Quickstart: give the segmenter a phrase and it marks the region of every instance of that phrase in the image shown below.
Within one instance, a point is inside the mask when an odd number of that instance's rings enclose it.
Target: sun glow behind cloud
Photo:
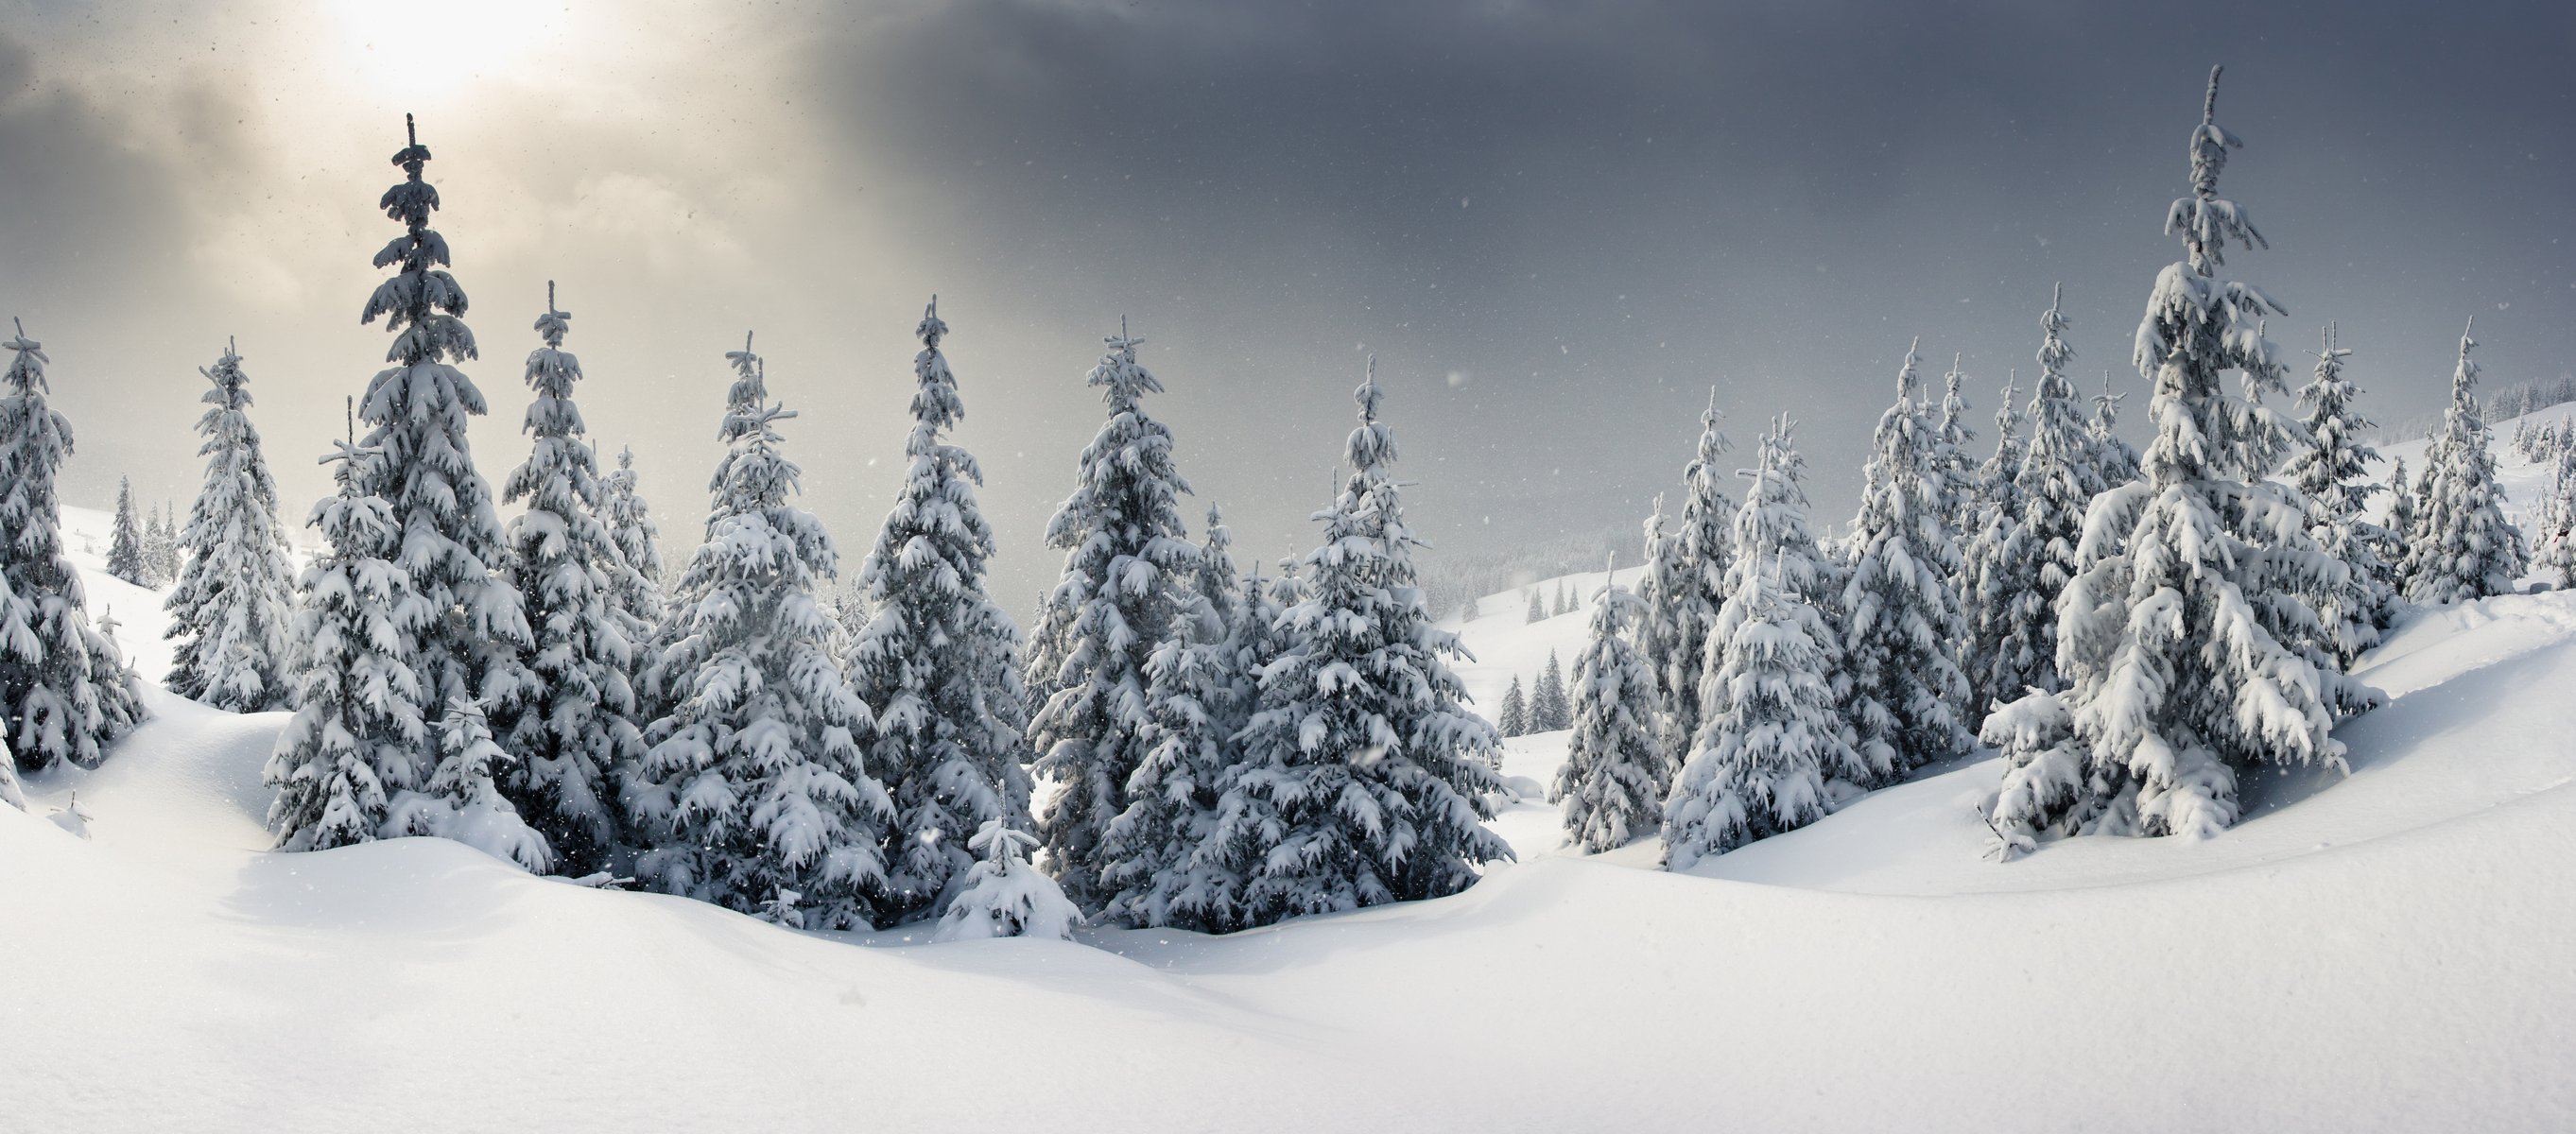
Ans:
[[[378,0],[334,0],[327,13],[348,59],[358,64],[356,74],[371,91],[395,95],[437,95],[473,80],[514,77],[524,68],[542,72],[560,69],[580,54],[565,50],[574,11],[562,3],[527,3],[522,0],[444,0],[430,19],[415,7]]]

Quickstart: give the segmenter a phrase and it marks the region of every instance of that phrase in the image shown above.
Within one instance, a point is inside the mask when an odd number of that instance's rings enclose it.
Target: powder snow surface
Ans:
[[[1591,858],[1558,851],[1554,811],[1535,798],[1505,808],[1495,824],[1522,855],[1461,896],[1213,938],[1174,932],[1084,931],[1078,943],[1014,940],[927,945],[928,931],[860,937],[795,933],[690,901],[537,879],[457,843],[412,838],[300,856],[268,853],[259,770],[284,716],[222,714],[154,692],[155,716],[96,771],[31,776],[27,814],[0,807],[1,1130],[1529,1130],[2567,1130],[2576,1122],[2576,696],[2576,594],[2545,594],[2429,611],[2397,632],[2361,671],[2395,700],[2338,731],[2353,751],[2350,779],[2271,778],[2248,784],[2248,819],[2210,841],[2069,839],[2009,865],[1983,860],[1976,807],[2000,775],[1991,758],[1927,772],[1802,830],[1666,875],[1651,843]],[[1533,678],[1551,647],[1571,666],[1585,622],[1579,613],[1524,626],[1516,593],[1462,632],[1481,660],[1461,669],[1488,712],[1512,673]],[[105,517],[75,512],[70,543],[143,674],[167,665],[156,596],[104,576]],[[1564,755],[1562,732],[1511,741],[1505,770],[1533,795]],[[47,821],[77,790],[88,842]],[[2529,472],[2499,444],[2510,489],[2525,497]]]

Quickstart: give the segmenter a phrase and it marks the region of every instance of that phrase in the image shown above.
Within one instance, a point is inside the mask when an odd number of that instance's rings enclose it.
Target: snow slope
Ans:
[[[2576,1125],[2576,972],[2563,946],[2576,921],[2576,708],[2561,694],[2576,673],[2576,594],[2508,597],[2428,616],[2396,635],[2367,671],[2396,702],[2345,729],[2355,774],[2327,791],[2270,783],[2249,821],[2211,841],[2071,840],[2009,865],[1980,860],[1971,802],[1994,784],[1991,761],[1938,773],[1863,800],[1810,829],[1712,860],[1696,878],[1653,871],[1651,845],[1591,858],[1558,854],[1547,809],[1523,803],[1498,822],[1523,855],[1462,896],[1211,939],[1185,933],[1090,931],[1079,944],[1017,940],[936,945],[794,933],[678,898],[590,890],[526,875],[460,845],[417,838],[307,855],[266,854],[257,771],[281,717],[223,715],[155,695],[157,714],[99,770],[32,777],[29,814],[0,810],[0,1041],[10,1052],[0,1130],[928,1129],[1189,1130],[2563,1130]],[[1479,699],[1580,637],[1578,615],[1525,627],[1468,626]],[[1508,771],[1539,779],[1561,758],[1562,734],[1513,742]],[[159,631],[115,584],[94,581],[93,602],[114,601],[133,646]],[[85,842],[42,820],[74,790],[93,819]]]

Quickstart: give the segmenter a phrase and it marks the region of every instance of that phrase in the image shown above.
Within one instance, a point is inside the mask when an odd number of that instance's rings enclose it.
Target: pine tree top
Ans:
[[[14,336],[0,346],[14,353],[4,381],[13,393],[22,396],[43,394],[49,390],[45,369],[49,360],[38,342],[27,337],[21,321],[13,316]]]

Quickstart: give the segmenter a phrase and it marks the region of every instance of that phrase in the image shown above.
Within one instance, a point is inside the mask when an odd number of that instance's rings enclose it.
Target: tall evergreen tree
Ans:
[[[2393,460],[2386,488],[2391,498],[2384,524],[2385,540],[2380,549],[2380,557],[2387,566],[2387,580],[2392,594],[2402,601],[2410,585],[2411,550],[2419,529],[2420,479],[2409,477],[2404,458],[2399,457]]]
[[[145,560],[142,535],[137,525],[133,511],[130,478],[120,476],[120,485],[107,560],[107,571],[111,576],[136,586],[149,587],[154,585]]]
[[[1700,726],[1700,689],[1707,667],[1723,657],[1724,641],[1710,654],[1710,630],[1729,591],[1728,575],[1736,561],[1733,529],[1736,513],[1734,476],[1722,459],[1734,446],[1718,426],[1723,416],[1715,406],[1716,390],[1712,388],[1694,455],[1683,472],[1684,498],[1671,552],[1680,564],[1671,583],[1659,582],[1644,624],[1653,628],[1651,640],[1641,645],[1656,668],[1664,702],[1657,735],[1668,760],[1678,763],[1694,742]]]
[[[1896,402],[1882,415],[1865,472],[1861,504],[1846,545],[1850,568],[1841,597],[1845,662],[1852,683],[1846,709],[1859,750],[1877,783],[1966,751],[1972,742],[1961,721],[1968,691],[1955,654],[1966,630],[1953,580],[1959,577],[1961,557],[1944,502],[1949,447],[1917,399],[1915,352],[1910,348],[1898,375]]]
[[[1629,622],[1629,639],[1656,678],[1657,702],[1653,720],[1659,748],[1669,765],[1677,752],[1671,730],[1678,727],[1671,714],[1678,698],[1668,684],[1674,661],[1682,651],[1697,651],[1702,643],[1687,642],[1675,616],[1681,591],[1691,583],[1678,534],[1666,531],[1663,495],[1657,494],[1644,528],[1644,562],[1636,588],[1636,617]]]
[[[417,598],[430,608],[410,642],[411,665],[424,683],[423,704],[440,706],[459,698],[512,714],[531,690],[531,678],[519,660],[532,641],[520,595],[498,571],[508,550],[488,484],[474,467],[467,437],[468,418],[487,412],[484,397],[455,363],[478,357],[473,335],[461,320],[468,299],[444,266],[451,262],[446,239],[427,226],[440,198],[421,173],[431,154],[413,135],[392,160],[406,178],[386,191],[380,207],[407,230],[376,255],[374,264],[397,269],[372,294],[362,314],[363,325],[383,319],[392,337],[388,368],[375,375],[358,403],[358,419],[373,426],[363,444],[358,490],[385,500],[401,533],[397,555]]]
[[[526,506],[507,528],[509,585],[523,600],[534,643],[523,664],[534,680],[528,696],[504,721],[512,757],[503,787],[507,797],[571,874],[587,874],[603,865],[617,838],[614,769],[640,759],[643,747],[632,680],[633,654],[641,646],[615,611],[611,571],[623,566],[623,554],[599,514],[605,492],[573,390],[583,373],[577,356],[562,349],[571,314],[556,308],[550,281],[547,310],[533,323],[542,344],[527,357],[526,381],[535,394],[522,428],[534,438],[530,457],[505,483],[505,501]],[[447,725],[451,747],[463,743],[457,730],[480,725],[458,720]]]
[[[1152,747],[1149,660],[1185,611],[1187,577],[1201,556],[1186,540],[1176,498],[1190,489],[1171,462],[1171,432],[1143,411],[1143,398],[1163,387],[1135,358],[1141,339],[1130,337],[1123,327],[1086,380],[1102,390],[1109,416],[1081,456],[1075,490],[1058,509],[1048,528],[1047,544],[1069,554],[1041,620],[1042,633],[1061,636],[1066,648],[1058,671],[1032,677],[1055,689],[1030,726],[1037,772],[1062,786],[1038,820],[1052,870],[1070,898],[1086,910],[1098,910],[1111,896],[1102,880],[1104,837],[1128,803],[1125,786]]]
[[[0,597],[10,608],[0,621],[10,632],[0,639],[0,732],[23,769],[44,771],[65,761],[92,768],[105,757],[107,747],[145,717],[137,687],[115,646],[93,628],[85,611],[83,587],[62,546],[57,479],[61,463],[74,449],[68,420],[50,407],[45,352],[19,325],[14,336],[0,345],[13,355],[0,384],[0,533]]]
[[[801,471],[784,457],[777,423],[795,415],[767,401],[764,366],[747,348],[727,355],[738,371],[721,434],[729,445],[711,482],[710,530],[684,574],[650,683],[670,699],[671,709],[647,729],[648,750],[626,804],[652,844],[636,867],[659,888],[749,913],[794,914],[807,926],[836,929],[874,923],[888,872],[882,851],[895,814],[883,786],[864,769],[857,737],[874,727],[869,708],[850,689],[829,648],[833,628],[815,593],[838,569],[833,541],[815,516],[792,503]]]
[[[2117,413],[2127,394],[2110,392],[2110,376],[2106,371],[2104,392],[2094,397],[2094,413],[2089,423],[2088,434],[2093,443],[2094,482],[2096,494],[2111,487],[2134,482],[2141,476],[2141,460],[2138,453],[2117,433]]]
[[[2040,834],[2073,832],[2206,836],[2235,822],[2237,771],[2267,764],[2342,766],[2342,745],[2327,734],[2346,678],[2314,666],[2297,644],[2318,638],[2320,627],[2298,596],[2341,565],[2308,538],[2304,509],[2294,492],[2263,479],[2297,430],[2260,398],[2282,390],[2282,367],[2262,333],[2263,312],[2281,308],[2250,285],[2216,279],[2225,240],[2262,243],[2243,209],[2215,195],[2217,177],[2236,138],[2213,123],[2218,73],[2213,70],[2204,116],[2190,140],[2192,194],[2173,203],[2166,228],[2181,233],[2187,256],[2160,272],[2136,340],[2136,366],[2154,385],[2157,434],[2145,458],[2142,480],[2109,490],[2090,511],[2076,575],[2059,600],[2065,731],[2032,730],[2035,742],[2009,747],[2002,794],[1990,820],[2009,851],[2029,848]],[[2005,720],[2055,715],[2032,705]]]
[[[2420,604],[2467,602],[2511,591],[2528,565],[2520,532],[2503,513],[2504,492],[2496,480],[2490,433],[2473,387],[2480,369],[2470,356],[2477,342],[2464,330],[2453,380],[2453,395],[2440,430],[2426,449],[2425,491],[2421,495],[2407,571],[2407,598]]]
[[[293,627],[301,658],[296,713],[281,732],[262,779],[277,791],[266,818],[283,851],[321,850],[375,839],[386,818],[391,793],[424,785],[433,766],[422,756],[430,734],[420,703],[423,688],[404,646],[428,610],[410,590],[408,578],[397,561],[401,531],[385,501],[364,491],[357,470],[372,455],[354,441],[341,440],[327,461],[335,463],[336,494],[315,505],[309,523],[320,530],[325,545],[303,573]]]
[[[1550,650],[1546,664],[1534,684],[1530,707],[1532,730],[1538,732],[1557,731],[1572,728],[1572,708],[1557,652]]]
[[[848,651],[854,694],[877,709],[877,729],[863,746],[869,768],[885,783],[897,815],[886,857],[891,874],[883,917],[898,921],[932,915],[936,904],[977,862],[969,844],[988,822],[999,820],[1015,832],[1028,828],[1031,784],[1021,761],[1025,746],[1016,625],[989,596],[985,581],[995,541],[975,499],[981,472],[972,455],[943,439],[964,417],[963,399],[940,343],[949,329],[936,313],[935,297],[914,331],[924,345],[914,358],[913,429],[905,444],[908,472],[857,576],[871,619]]]
[[[647,711],[642,695],[642,675],[651,662],[653,637],[666,616],[661,580],[665,569],[659,545],[659,533],[634,471],[631,448],[621,448],[616,469],[602,477],[598,516],[616,553],[613,561],[602,565],[608,580],[607,599],[610,616],[620,634],[630,643],[629,685],[637,694],[636,718],[642,719]]]
[[[1849,727],[1840,712],[1842,659],[1837,634],[1822,608],[1807,597],[1837,587],[1839,576],[1812,537],[1799,476],[1803,463],[1791,440],[1792,423],[1781,417],[1762,441],[1747,501],[1736,522],[1736,563],[1729,576],[1734,589],[1712,628],[1709,653],[1718,660],[1702,680],[1702,728],[1671,789],[1664,810],[1664,865],[1686,871],[1704,857],[1811,822],[1826,812],[1828,779],[1862,782],[1872,773],[1851,743]]]
[[[2366,517],[2367,498],[2382,487],[2363,478],[2378,453],[2360,437],[2373,424],[2351,407],[2359,392],[2343,375],[2343,364],[2353,351],[2336,346],[2334,325],[2328,324],[2312,382],[2299,393],[2307,408],[2306,442],[2293,453],[2283,473],[2308,501],[2310,530],[2327,552],[2345,563],[2345,577],[2307,596],[2323,624],[2337,665],[2344,668],[2377,643],[2395,597],[2384,581],[2390,572],[2378,555],[2387,538]]]
[[[1977,524],[1962,534],[1963,564],[1959,593],[1966,636],[1959,650],[1960,668],[1967,681],[1968,697],[1961,707],[1967,724],[1980,720],[1992,699],[1998,649],[2010,626],[2011,608],[2019,595],[2010,589],[2015,566],[2005,561],[2006,556],[2022,553],[2019,534],[2024,508],[2018,485],[2019,469],[2027,460],[2023,435],[2024,416],[2017,402],[2017,373],[2011,371],[1996,416],[1998,439],[1994,454],[1976,470]]]
[[[145,531],[143,549],[149,587],[161,587],[171,585],[179,576],[181,564],[174,508],[156,503]]]
[[[1383,395],[1372,373],[1356,392],[1360,421],[1346,448],[1349,487],[1322,517],[1325,542],[1308,556],[1302,601],[1281,619],[1295,644],[1263,671],[1260,705],[1243,737],[1245,755],[1223,782],[1211,850],[1242,879],[1242,911],[1248,923],[1456,893],[1477,880],[1476,864],[1512,857],[1509,846],[1481,823],[1491,817],[1486,794],[1498,790],[1492,730],[1464,707],[1465,692],[1446,659],[1464,654],[1455,637],[1434,627],[1418,588],[1393,465],[1395,440],[1377,414]]]
[[[294,610],[293,577],[274,482],[262,451],[260,435],[248,417],[252,402],[237,350],[229,343],[212,368],[200,370],[213,387],[201,399],[209,405],[196,425],[207,470],[180,541],[191,553],[165,606],[171,617],[166,636],[178,642],[166,685],[174,693],[238,713],[288,709],[293,695],[289,628]]]
[[[2561,436],[2551,440],[2547,454],[2553,469],[2546,496],[2537,511],[2533,534],[2534,552],[2532,568],[2544,576],[2552,587],[2563,590],[2576,586],[2576,438]]]
[[[1608,580],[1595,601],[1585,649],[1578,655],[1574,680],[1574,713],[1567,760],[1560,768],[1550,790],[1551,801],[1559,804],[1569,843],[1594,853],[1615,849],[1659,831],[1671,767],[1655,736],[1660,695],[1655,673],[1627,638],[1628,627],[1643,614],[1635,597]]]
[[[1532,624],[1545,620],[1549,615],[1545,605],[1536,591],[1532,588],[1529,592],[1529,600],[1525,615],[1525,624]]]
[[[1526,735],[1532,731],[1527,701],[1519,675],[1514,674],[1500,703],[1496,727],[1500,737],[1509,738]]]
[[[1985,548],[1984,620],[1969,652],[1976,699],[1974,717],[1981,719],[1995,704],[2015,700],[2029,690],[2059,690],[2057,597],[2076,571],[2086,511],[2100,489],[2098,460],[2103,445],[2088,429],[2076,389],[2065,373],[2073,353],[2062,340],[2068,322],[2061,311],[2062,292],[2053,292],[2052,305],[2042,316],[2043,338],[2037,356],[2041,371],[2029,406],[2030,438],[2013,483],[2020,513],[1998,542]]]
[[[1934,463],[1942,476],[1937,483],[1942,520],[1956,538],[1975,530],[1979,483],[1970,453],[1976,435],[1968,423],[1970,406],[1964,394],[1963,354],[1954,354],[1953,366],[1944,374],[1944,392],[1938,424],[1937,440],[1933,447]]]

